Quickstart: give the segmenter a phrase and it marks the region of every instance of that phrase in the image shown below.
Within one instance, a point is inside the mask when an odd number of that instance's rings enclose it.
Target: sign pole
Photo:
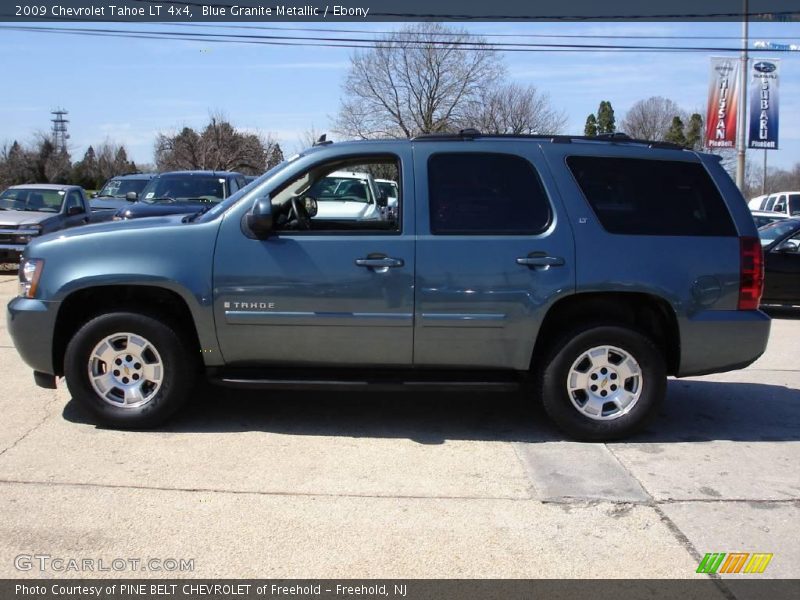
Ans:
[[[747,89],[748,61],[748,0],[743,0],[742,43],[739,98],[737,137],[737,159],[736,182],[738,188],[744,193],[745,179],[746,139],[745,129],[747,122],[746,107]]]

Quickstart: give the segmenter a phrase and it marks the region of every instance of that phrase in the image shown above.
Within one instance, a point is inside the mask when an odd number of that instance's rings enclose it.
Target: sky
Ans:
[[[125,145],[130,158],[140,164],[153,162],[153,143],[158,132],[170,133],[184,126],[202,128],[211,113],[222,113],[238,128],[276,137],[287,153],[300,150],[302,135],[312,128],[319,133],[329,131],[341,100],[341,85],[347,72],[352,49],[274,46],[82,36],[0,30],[0,61],[3,65],[4,91],[0,100],[0,144],[31,141],[36,133],[50,131],[50,110],[60,106],[69,111],[70,150],[74,160],[80,159],[89,145],[109,141]],[[611,101],[619,125],[631,104],[654,95],[674,99],[684,110],[704,113],[709,79],[709,57],[720,52],[664,53],[579,52],[503,53],[508,76],[512,82],[534,85],[569,117],[565,133],[582,134],[586,116],[596,110],[601,99]],[[738,39],[712,39],[712,36],[740,36],[741,23],[468,23],[463,26],[476,35],[498,34],[700,36],[690,40],[591,40],[587,42],[739,47]],[[753,51],[755,58],[781,58],[780,107],[780,150],[769,152],[768,165],[787,169],[800,161],[800,52]],[[785,43],[800,43],[800,23],[751,23],[750,40],[769,40]],[[402,27],[401,23],[262,23],[282,27],[335,27],[373,32]],[[178,30],[181,25],[113,24],[114,28]],[[227,31],[219,26],[206,28],[193,25],[184,31],[217,33]],[[747,156],[761,167],[764,152],[751,150]],[[530,39],[521,41],[579,42],[583,40],[560,38],[544,40]]]

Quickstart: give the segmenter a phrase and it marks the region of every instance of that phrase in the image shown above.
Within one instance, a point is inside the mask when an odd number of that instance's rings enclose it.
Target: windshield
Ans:
[[[785,220],[777,221],[761,227],[758,231],[762,246],[767,246],[771,244],[776,240],[791,232],[796,229],[800,228],[800,221],[793,219],[791,220]]]
[[[124,198],[128,192],[133,192],[139,194],[145,187],[149,180],[145,179],[110,179],[98,193],[98,197],[109,197]]]
[[[215,205],[198,219],[198,222],[205,222],[213,219],[226,211],[244,196],[270,178],[289,164],[294,158],[284,161],[273,167],[255,180],[227,198],[222,202]]]
[[[397,189],[397,185],[393,182],[376,182],[378,189],[389,198],[397,198],[398,194]]]
[[[65,191],[57,190],[31,188],[23,189],[9,189],[0,194],[0,208],[7,210],[11,210],[45,212],[51,212],[56,213],[60,212],[62,203],[65,196]]]
[[[142,192],[141,200],[146,203],[183,202],[191,201],[216,203],[221,201],[225,196],[224,178],[206,175],[171,175],[156,177],[149,182]]]

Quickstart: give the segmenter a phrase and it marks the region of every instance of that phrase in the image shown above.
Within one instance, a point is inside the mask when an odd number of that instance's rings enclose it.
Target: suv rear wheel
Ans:
[[[581,327],[562,337],[554,343],[538,375],[544,408],[548,414],[559,427],[574,438],[589,441],[611,440],[627,436],[642,428],[655,414],[666,394],[666,367],[663,355],[651,340],[637,331],[624,326],[605,324],[595,324]]]
[[[81,327],[67,346],[65,358],[65,372],[68,388],[73,398],[87,408],[105,424],[126,428],[149,427],[158,425],[172,414],[186,401],[194,383],[195,364],[179,334],[157,319],[139,313],[119,312],[96,317]]]

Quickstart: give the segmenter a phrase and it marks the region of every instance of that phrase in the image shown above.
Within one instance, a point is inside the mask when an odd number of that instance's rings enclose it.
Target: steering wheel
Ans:
[[[289,220],[294,222],[296,229],[301,230],[308,230],[311,228],[310,217],[306,209],[303,199],[297,196],[291,196],[291,212],[289,218]]]

